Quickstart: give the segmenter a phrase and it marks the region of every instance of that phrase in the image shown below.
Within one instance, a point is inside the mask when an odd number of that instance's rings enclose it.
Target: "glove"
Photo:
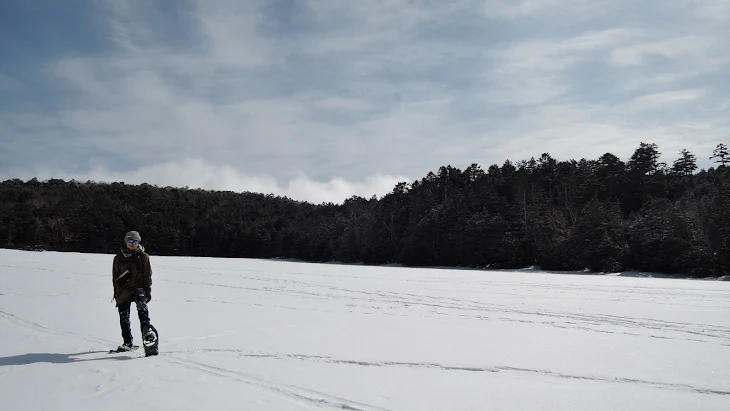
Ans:
[[[146,293],[146,302],[149,303],[152,299],[151,295],[151,291]]]

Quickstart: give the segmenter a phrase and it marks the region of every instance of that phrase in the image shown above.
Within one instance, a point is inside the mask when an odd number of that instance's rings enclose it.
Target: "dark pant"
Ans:
[[[150,320],[147,305],[147,299],[143,289],[138,289],[128,300],[123,302],[118,305],[121,329],[124,342],[131,344],[133,340],[130,319],[130,313],[131,303],[135,302],[142,332],[144,333],[146,327],[150,325]]]

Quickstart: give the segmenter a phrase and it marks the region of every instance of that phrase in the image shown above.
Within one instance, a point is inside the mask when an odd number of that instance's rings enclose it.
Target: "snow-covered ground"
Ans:
[[[238,259],[177,258],[152,256],[154,275],[150,315],[162,338],[159,357],[144,358],[141,350],[132,354],[107,354],[121,342],[117,313],[111,300],[111,255],[0,250],[0,410],[72,410],[76,411],[183,410],[455,410],[730,410],[730,282],[558,274],[352,266]],[[136,344],[141,342],[136,312],[132,310]]]

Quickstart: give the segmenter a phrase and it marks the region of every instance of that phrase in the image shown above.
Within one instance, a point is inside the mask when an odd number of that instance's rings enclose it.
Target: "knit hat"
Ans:
[[[130,239],[138,241],[141,241],[141,237],[139,233],[136,231],[129,231],[125,236],[125,241],[129,240]]]

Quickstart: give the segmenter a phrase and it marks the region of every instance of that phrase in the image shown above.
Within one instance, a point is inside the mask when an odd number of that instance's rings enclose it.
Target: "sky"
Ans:
[[[463,169],[474,163],[486,168],[548,154],[559,160],[595,159],[608,151],[626,161],[641,142],[656,143],[664,161],[671,165],[683,148],[694,152],[701,168],[712,167],[711,152],[718,144],[730,142],[730,0],[371,0],[358,2],[335,0],[182,0],[178,1],[4,0],[0,3],[0,179],[56,178],[269,193],[312,202],[340,202],[352,196],[383,196],[400,181],[411,182],[446,164]]]

